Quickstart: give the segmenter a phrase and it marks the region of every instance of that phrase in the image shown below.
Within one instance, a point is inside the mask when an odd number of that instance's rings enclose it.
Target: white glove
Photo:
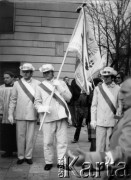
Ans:
[[[105,164],[114,164],[114,162],[112,154],[109,150],[107,153],[106,151]]]
[[[96,121],[91,121],[91,123],[90,124],[93,129],[97,128],[96,127]]]
[[[50,113],[49,109],[50,111],[50,106],[46,105],[44,106],[40,106],[38,109],[38,113],[42,113],[47,112],[45,113]]]
[[[56,86],[56,87],[61,85],[59,80],[55,79],[53,82],[53,85]]]
[[[8,119],[11,124],[15,123],[14,122],[14,119],[12,115],[9,115]]]
[[[55,79],[53,82],[53,84],[57,89],[60,93],[64,92],[65,90],[61,84],[59,80]]]

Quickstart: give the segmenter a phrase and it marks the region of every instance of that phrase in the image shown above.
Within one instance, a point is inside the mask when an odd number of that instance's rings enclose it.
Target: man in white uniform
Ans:
[[[49,170],[53,167],[53,163],[54,153],[53,148],[54,138],[56,138],[56,144],[58,163],[57,168],[61,163],[61,162],[65,156],[68,142],[67,141],[67,122],[68,118],[70,115],[66,102],[69,102],[72,96],[65,82],[61,80],[54,79],[54,67],[50,64],[45,64],[39,69],[43,74],[44,81],[37,87],[35,97],[35,106],[37,110],[40,115],[40,120],[41,122],[44,114],[46,112],[46,116],[42,127],[43,134],[43,138],[44,146],[43,144],[45,162],[46,164],[44,169],[48,171]],[[49,104],[50,99],[50,95],[54,88],[55,85],[55,90],[54,95],[50,103]]]
[[[114,127],[116,123],[116,119],[114,118],[114,114],[115,116],[118,105],[118,94],[120,89],[121,88],[112,81],[114,80],[112,80],[117,73],[113,68],[109,67],[105,67],[104,70],[103,70],[100,72],[104,81],[102,84],[102,85],[95,87],[93,97],[91,108],[91,124],[92,128],[96,129],[96,151],[104,152],[104,151],[109,149],[109,139],[112,133],[113,127]]]
[[[14,118],[16,120],[17,140],[18,159],[17,164],[22,164],[25,160],[28,164],[32,164],[33,163],[32,159],[33,147],[33,143],[35,128],[35,126],[37,118],[37,114],[36,110],[34,106],[34,97],[36,86],[41,83],[39,81],[32,78],[33,72],[36,69],[30,63],[26,63],[22,65],[24,66],[20,66],[20,68],[23,74],[23,78],[20,80],[15,82],[12,91],[9,107],[9,115],[8,120],[12,123],[14,122]],[[15,110],[15,115],[14,113]]]

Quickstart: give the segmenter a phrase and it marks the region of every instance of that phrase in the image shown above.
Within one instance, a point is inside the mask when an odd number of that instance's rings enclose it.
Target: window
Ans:
[[[0,1],[0,34],[6,34],[4,33],[8,34],[6,33],[13,33],[14,31],[14,27],[13,29],[14,25],[14,22],[13,24],[14,20],[14,3],[13,3],[6,1]]]

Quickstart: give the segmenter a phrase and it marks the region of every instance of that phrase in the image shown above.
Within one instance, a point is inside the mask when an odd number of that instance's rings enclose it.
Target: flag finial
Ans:
[[[82,8],[82,7],[86,6],[86,3],[84,3],[76,9],[76,12],[79,13],[80,13],[80,12]]]

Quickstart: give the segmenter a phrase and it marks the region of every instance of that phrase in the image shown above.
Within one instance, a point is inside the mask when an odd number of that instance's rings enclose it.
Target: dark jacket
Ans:
[[[70,90],[72,94],[72,97],[70,101],[70,105],[74,105],[74,101],[75,103],[76,99],[77,101],[80,95],[81,89],[80,88],[76,83],[75,79],[73,79],[71,83]]]

